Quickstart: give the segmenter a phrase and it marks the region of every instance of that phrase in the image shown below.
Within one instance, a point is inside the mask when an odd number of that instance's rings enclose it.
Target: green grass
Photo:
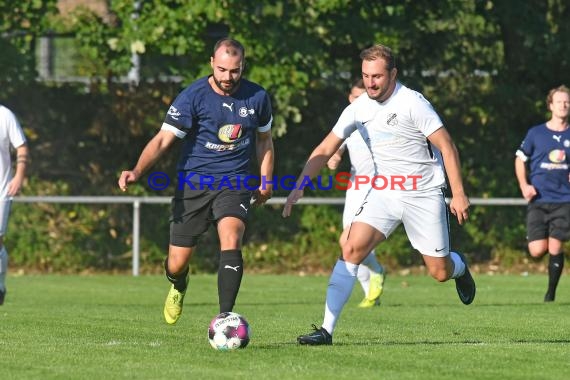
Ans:
[[[206,333],[209,321],[217,312],[216,276],[202,275],[192,277],[183,316],[176,326],[167,326],[162,318],[162,307],[169,283],[161,276],[10,276],[7,283],[9,291],[5,304],[0,309],[0,379],[294,379],[486,379],[568,379],[570,374],[570,292],[567,287],[568,278],[562,278],[556,303],[544,304],[542,299],[547,279],[545,275],[515,276],[477,276],[478,294],[473,305],[466,307],[459,302],[453,282],[439,284],[427,276],[388,276],[382,306],[365,310],[356,308],[362,294],[358,283],[337,327],[332,347],[302,347],[295,343],[296,335],[309,332],[311,323],[321,324],[327,277],[312,277],[253,275],[246,274],[235,311],[245,315],[252,327],[252,341],[246,349],[230,352],[216,352],[208,345]]]

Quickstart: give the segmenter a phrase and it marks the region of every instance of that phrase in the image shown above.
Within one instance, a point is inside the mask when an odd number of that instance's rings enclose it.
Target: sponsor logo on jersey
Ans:
[[[220,144],[209,142],[205,143],[205,148],[216,151],[230,151],[249,144],[250,143],[250,139],[249,138],[245,138],[245,139],[237,143],[233,144]]]
[[[561,163],[566,161],[566,157],[565,152],[564,150],[555,149],[550,152],[548,158],[549,156],[549,160],[554,163]]]
[[[564,150],[560,149],[554,149],[549,152],[548,157],[549,162],[540,162],[540,169],[551,170],[568,170],[569,166],[566,162],[566,154]]]
[[[227,124],[219,128],[218,133],[218,138],[225,143],[229,143],[234,141],[238,139],[242,136],[243,130],[241,124]]]
[[[223,107],[227,107],[232,113],[233,111],[233,103],[229,104],[228,104],[224,102],[222,105]]]

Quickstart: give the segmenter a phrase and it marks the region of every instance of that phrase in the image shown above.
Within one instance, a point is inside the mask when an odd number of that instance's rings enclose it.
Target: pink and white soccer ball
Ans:
[[[214,349],[223,351],[241,348],[245,348],[248,344],[250,340],[250,326],[244,317],[239,314],[232,312],[225,312],[214,317],[210,323],[208,331],[208,336],[209,342]]]

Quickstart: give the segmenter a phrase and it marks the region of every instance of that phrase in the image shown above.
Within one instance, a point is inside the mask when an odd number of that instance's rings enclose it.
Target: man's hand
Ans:
[[[336,170],[338,167],[342,159],[342,156],[337,153],[335,153],[327,162],[327,167],[332,170]]]
[[[23,182],[23,178],[17,177],[15,177],[8,183],[7,188],[7,195],[10,196],[14,196],[18,194],[21,188]]]
[[[459,196],[454,196],[451,200],[449,205],[451,213],[456,216],[460,225],[461,225],[467,220],[469,215],[468,210],[470,203],[468,197],[465,195],[457,195]]]
[[[251,200],[251,204],[255,207],[260,206],[264,204],[271,198],[272,194],[272,188],[268,186],[264,187],[266,188],[259,188],[255,190]]]
[[[118,181],[118,185],[120,189],[124,192],[127,190],[128,186],[129,183],[133,183],[137,181],[139,176],[134,170],[132,171],[123,171]]]
[[[533,185],[529,184],[527,184],[520,187],[522,195],[525,200],[529,202],[537,195],[537,192]]]

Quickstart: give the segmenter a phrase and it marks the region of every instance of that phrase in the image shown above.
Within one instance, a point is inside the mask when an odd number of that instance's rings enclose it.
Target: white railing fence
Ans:
[[[80,203],[87,204],[132,204],[133,210],[133,220],[132,233],[133,237],[132,252],[132,272],[133,276],[139,276],[140,260],[140,209],[142,204],[170,204],[171,197],[147,197],[125,196],[18,196],[13,199],[14,202],[25,203],[71,203],[76,204]],[[470,198],[471,205],[492,206],[526,206],[527,202],[521,198]],[[318,198],[304,197],[297,204],[328,205],[343,205],[345,200],[344,197],[336,198]],[[287,198],[283,197],[277,197],[269,200],[266,204],[284,204]]]

